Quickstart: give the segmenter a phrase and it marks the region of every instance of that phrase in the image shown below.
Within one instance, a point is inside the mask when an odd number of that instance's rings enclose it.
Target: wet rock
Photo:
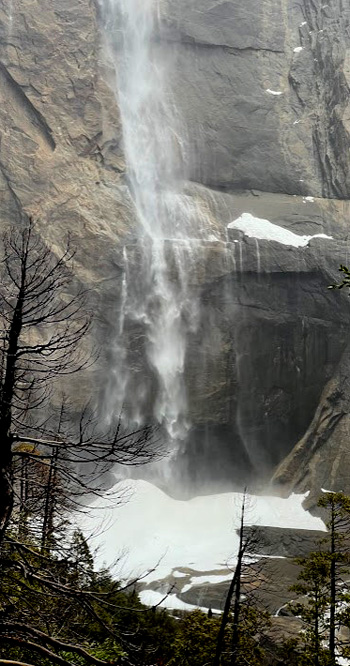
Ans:
[[[180,460],[198,490],[212,483],[220,487],[245,483],[247,479],[268,479],[277,464],[276,480],[286,489],[328,486],[349,490],[350,460],[347,451],[349,408],[348,330],[350,314],[347,296],[326,291],[340,262],[346,263],[350,216],[349,143],[350,120],[349,107],[350,60],[349,9],[339,0],[325,6],[306,0],[217,0],[164,0],[159,4],[167,39],[155,44],[172,62],[171,89],[186,127],[186,194],[198,207],[198,220],[193,229],[193,259],[189,271],[190,286],[202,306],[198,327],[189,341],[186,363],[186,384],[192,428],[189,443]],[[115,72],[103,53],[97,3],[73,0],[13,0],[13,19],[9,18],[7,0],[0,0],[0,220],[3,228],[10,222],[20,223],[28,214],[37,218],[43,238],[57,251],[70,231],[77,250],[74,269],[77,280],[88,287],[97,313],[95,335],[102,349],[98,378],[89,388],[97,402],[99,386],[110,392],[109,376],[117,330],[123,268],[122,249],[134,243],[135,213],[127,182],[118,106],[110,85]],[[327,234],[332,240],[316,238],[299,248],[251,237],[227,226],[245,212],[301,235]],[[151,419],[154,381],[144,352],[142,330],[134,324],[129,331],[130,363],[137,379],[148,376],[147,415]],[[136,250],[134,266],[138,271]]]

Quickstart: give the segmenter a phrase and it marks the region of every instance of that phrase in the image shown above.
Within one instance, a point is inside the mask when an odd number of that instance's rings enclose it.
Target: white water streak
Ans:
[[[14,9],[13,0],[9,0],[8,9],[8,37],[12,36],[13,29],[14,15]]]
[[[146,351],[149,363],[157,379],[157,393],[153,409],[156,420],[165,426],[172,440],[184,440],[188,427],[186,416],[186,392],[183,380],[188,332],[196,328],[196,305],[188,285],[188,267],[192,259],[192,247],[188,240],[196,213],[191,199],[183,195],[181,180],[183,173],[183,132],[172,96],[167,84],[171,77],[171,55],[154,36],[160,34],[159,5],[151,0],[100,0],[105,21],[106,36],[116,71],[115,88],[121,115],[129,182],[139,221],[139,250],[137,255],[138,271],[126,269],[125,301],[123,306],[122,319],[137,322],[144,327],[147,340]],[[133,395],[133,419],[142,422],[142,401],[146,399],[142,386],[138,386],[138,395]],[[123,387],[127,392],[128,380]]]

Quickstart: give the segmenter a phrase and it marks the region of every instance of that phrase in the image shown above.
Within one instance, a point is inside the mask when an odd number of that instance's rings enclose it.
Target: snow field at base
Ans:
[[[223,576],[223,569],[234,564],[238,546],[238,536],[235,530],[239,529],[242,493],[227,493],[196,497],[186,501],[171,498],[158,488],[145,481],[122,481],[113,491],[126,498],[125,502],[113,507],[113,499],[99,502],[91,506],[83,516],[79,517],[79,523],[93,550],[97,548],[96,563],[99,568],[105,564],[112,567],[115,575],[126,581],[144,575],[143,583],[163,580],[175,572],[175,578],[180,578],[185,569],[189,569],[188,574],[192,575],[196,572],[202,572],[207,579],[218,571],[217,583]],[[272,496],[248,496],[245,523],[263,526],[316,530],[325,530],[324,523],[304,510],[301,504],[307,495],[292,495],[288,499]]]
[[[306,235],[298,235],[278,225],[274,224],[267,220],[255,217],[249,213],[244,213],[239,218],[228,224],[228,229],[236,229],[243,232],[247,236],[253,238],[270,241],[274,241],[284,245],[298,247],[304,247],[314,238],[320,238],[332,240],[332,237],[325,234],[318,234],[310,236]],[[313,197],[304,197],[305,201],[313,201]]]
[[[195,576],[190,578],[188,583],[181,589],[181,593],[184,594],[194,586],[216,584],[224,582],[229,582],[232,580],[233,572],[231,568],[229,573],[224,575],[220,574],[214,575]]]
[[[139,595],[142,603],[148,606],[155,606],[159,604],[162,608],[166,608],[172,610],[188,611],[201,610],[205,613],[209,612],[207,607],[197,606],[184,602],[174,594],[166,595],[160,592],[152,590],[142,590]],[[217,609],[211,609],[214,614],[221,614],[222,611]]]

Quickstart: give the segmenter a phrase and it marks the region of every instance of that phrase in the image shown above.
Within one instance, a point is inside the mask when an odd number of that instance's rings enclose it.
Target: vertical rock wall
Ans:
[[[183,466],[199,488],[208,483],[231,485],[245,478],[269,478],[275,466],[285,458],[311,423],[327,381],[334,381],[342,354],[346,354],[350,314],[347,299],[326,291],[339,261],[348,262],[349,204],[349,129],[350,43],[348,2],[340,0],[244,0],[161,0],[159,7],[168,38],[160,46],[173,60],[172,90],[186,130],[186,193],[197,206],[201,240],[191,281],[201,301],[201,323],[189,346],[186,365],[191,439],[183,457]],[[95,333],[103,349],[94,394],[114,386],[109,383],[121,282],[123,245],[134,242],[135,216],[127,183],[117,102],[109,84],[116,73],[103,52],[97,5],[89,0],[12,0],[12,18],[8,0],[0,0],[0,218],[2,227],[34,214],[44,238],[57,250],[70,231],[77,248],[76,279],[89,286],[98,317]],[[301,249],[227,232],[227,224],[246,212],[301,235],[325,233],[334,240],[316,240]],[[309,463],[302,484],[317,486],[333,469],[332,484],[337,486],[340,471],[335,462],[344,446],[343,436],[333,440],[332,427],[317,434],[314,427],[312,437],[317,439],[317,457],[325,450],[326,461],[317,466],[312,446],[297,464]],[[130,360],[140,373],[150,371],[130,331]],[[280,478],[291,487],[301,483],[289,459]]]

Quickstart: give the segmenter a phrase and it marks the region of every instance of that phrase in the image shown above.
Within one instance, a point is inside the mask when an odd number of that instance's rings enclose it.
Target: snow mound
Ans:
[[[207,607],[196,606],[185,602],[180,599],[174,594],[170,594],[166,596],[160,592],[149,590],[142,590],[139,595],[141,602],[146,605],[151,606],[159,605],[163,608],[167,608],[173,610],[190,611],[197,610],[201,610],[205,613],[209,612]],[[221,614],[222,611],[215,609],[211,609],[214,614]]]
[[[126,556],[116,566],[115,573],[126,580],[149,572],[144,580],[148,582],[164,579],[179,568],[208,573],[234,563],[238,545],[238,536],[236,531],[239,527],[242,493],[228,493],[197,497],[187,501],[178,500],[168,496],[158,488],[144,480],[120,482],[120,493],[130,492],[127,503],[114,507],[106,508],[106,503],[90,507],[84,517],[80,519],[80,525],[87,537],[91,538],[92,548],[98,547],[97,563],[100,567],[105,563],[111,567],[121,553]],[[314,517],[303,509],[302,503],[306,495],[292,495],[288,498],[258,496],[250,497],[247,510],[247,524],[263,525],[277,527],[320,530],[325,530],[322,520]]]
[[[249,213],[243,213],[238,219],[228,224],[228,229],[237,229],[243,232],[246,236],[258,239],[278,242],[281,244],[296,247],[305,247],[312,238],[322,238],[332,240],[332,237],[324,234],[318,234],[310,236],[306,235],[301,236],[290,231],[265,219],[255,217]]]

